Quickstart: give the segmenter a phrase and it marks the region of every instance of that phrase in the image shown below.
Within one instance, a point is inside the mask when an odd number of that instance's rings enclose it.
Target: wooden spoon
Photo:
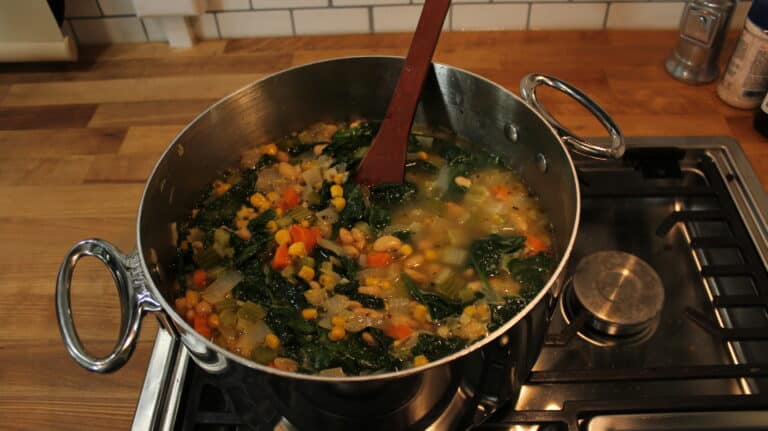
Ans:
[[[401,73],[384,119],[378,132],[370,148],[358,168],[354,181],[367,186],[371,186],[383,183],[398,183],[403,181],[404,176],[408,138],[424,81],[451,1],[447,0],[426,0]]]

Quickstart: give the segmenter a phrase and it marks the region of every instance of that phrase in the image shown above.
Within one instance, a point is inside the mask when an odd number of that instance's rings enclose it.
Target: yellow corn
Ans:
[[[302,220],[300,224],[304,227],[310,227],[310,223],[311,224],[308,220]]]
[[[295,242],[289,246],[288,252],[290,256],[299,257],[305,257],[307,254],[306,248],[304,243],[302,242]]]
[[[338,185],[343,184],[345,181],[345,176],[342,174],[337,174],[333,176],[333,182]]]
[[[333,316],[331,320],[332,325],[335,326],[339,326],[343,327],[345,325],[346,321],[343,317],[339,316]]]
[[[332,197],[342,197],[344,193],[343,189],[340,185],[336,184],[334,184],[334,185],[330,187],[330,192]]]
[[[319,281],[322,286],[326,288],[331,288],[336,285],[334,277],[328,274],[323,274],[319,276]]]
[[[334,341],[338,341],[344,338],[346,334],[346,332],[343,326],[336,326],[331,329],[331,330],[328,335],[330,340]]]
[[[415,357],[414,356],[413,363],[415,367],[426,365],[430,361],[424,355],[419,355]]]
[[[416,320],[420,322],[424,322],[428,320],[429,315],[428,310],[426,306],[422,304],[419,304],[412,309],[412,314],[415,320]]]
[[[290,243],[291,239],[291,235],[287,229],[279,229],[275,234],[275,240],[277,243],[281,245]]]
[[[313,277],[314,279],[315,273],[314,269],[308,266],[304,265],[305,266],[302,266],[298,273],[298,276],[308,282],[312,281]]]
[[[238,229],[242,229],[248,226],[248,220],[243,219],[239,219],[235,222]]]
[[[279,208],[275,208],[275,212],[278,218],[282,216],[284,212],[283,209],[278,207]]]
[[[257,208],[262,211],[267,210],[270,206],[270,204],[263,194],[259,193],[254,193],[250,198],[250,202],[253,207]]]
[[[473,305],[469,305],[464,308],[463,313],[471,317],[475,315],[477,310],[476,309]]]
[[[307,320],[313,320],[317,318],[318,314],[317,309],[313,308],[302,309],[302,317]]]
[[[270,220],[266,225],[267,230],[271,233],[276,233],[279,227],[275,221],[274,220]]]
[[[419,151],[418,153],[417,151],[417,156],[419,159],[426,160],[428,159],[428,155],[427,153],[423,151]]]
[[[331,199],[331,205],[338,211],[340,211],[344,209],[346,205],[346,200],[342,197],[335,197]]]
[[[368,276],[370,277],[365,277],[365,285],[370,286],[374,286],[378,285],[381,281],[382,280],[376,277]]]
[[[435,250],[433,249],[428,249],[424,252],[424,256],[427,261],[433,261],[437,260],[438,256]]]
[[[278,150],[277,146],[273,143],[271,143],[261,147],[261,153],[269,155],[274,156],[277,154]]]
[[[380,287],[385,290],[388,289],[392,288],[392,284],[391,281],[387,280],[382,280],[381,284],[380,282]]]
[[[265,336],[265,340],[264,341],[265,345],[271,349],[276,350],[280,347],[280,341],[278,337],[274,334],[270,333]]]
[[[412,246],[408,244],[405,244],[400,247],[399,252],[404,256],[410,256],[413,252],[414,251]]]
[[[280,196],[277,192],[271,191],[273,192],[268,192],[266,195],[267,200],[273,205],[280,201]]]

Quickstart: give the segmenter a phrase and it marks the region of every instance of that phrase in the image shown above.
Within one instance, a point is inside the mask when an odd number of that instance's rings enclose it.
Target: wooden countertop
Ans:
[[[129,428],[157,327],[155,320],[147,317],[135,355],[124,369],[110,375],[95,375],[80,369],[68,355],[59,336],[53,303],[54,281],[63,255],[75,241],[89,237],[106,238],[128,252],[135,244],[135,217],[143,184],[160,153],[185,124],[213,101],[268,73],[323,58],[365,54],[405,55],[410,35],[386,35],[299,37],[204,42],[191,49],[171,49],[163,44],[143,44],[84,49],[79,64],[1,65],[0,71],[0,236],[3,242],[0,253],[0,412],[3,429],[41,430],[122,429]],[[729,108],[716,97],[714,84],[690,87],[667,76],[662,63],[677,41],[677,32],[500,32],[443,34],[435,60],[474,71],[515,91],[522,76],[533,71],[556,75],[580,87],[608,111],[628,136],[690,135],[730,135],[740,141],[764,187],[768,185],[768,141],[751,129],[752,113]],[[96,262],[84,261],[75,274],[74,310],[82,336],[97,354],[110,350],[119,328],[119,307],[109,275]],[[563,98],[548,98],[550,110],[579,133],[598,136],[603,131],[581,108]]]

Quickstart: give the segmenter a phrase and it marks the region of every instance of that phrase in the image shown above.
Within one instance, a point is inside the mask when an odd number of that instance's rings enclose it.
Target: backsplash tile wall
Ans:
[[[413,31],[419,16],[421,0],[206,0],[207,13],[190,19],[190,25],[199,39],[208,39],[296,35],[313,34],[372,33]],[[486,30],[504,30],[601,29],[674,29],[678,27],[679,19],[685,3],[681,1],[653,0],[648,1],[622,0],[454,0],[445,25],[445,31]],[[66,21],[64,28],[81,44],[127,43],[166,40],[160,20],[150,17],[137,18],[131,0],[66,0]],[[738,1],[731,24],[732,28],[741,28],[751,1]]]

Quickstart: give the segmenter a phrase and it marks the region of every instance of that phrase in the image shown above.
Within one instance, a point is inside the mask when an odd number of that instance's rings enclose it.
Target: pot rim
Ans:
[[[565,155],[573,178],[576,208],[572,230],[566,246],[560,258],[559,263],[546,284],[530,302],[509,321],[484,337],[459,351],[422,366],[378,374],[333,377],[284,371],[264,365],[228,351],[201,336],[182,318],[173,309],[160,292],[154,282],[144,254],[140,228],[143,220],[143,208],[149,192],[149,186],[160,164],[170,153],[189,128],[215,108],[249,89],[256,84],[291,71],[320,64],[346,60],[363,59],[396,59],[405,60],[403,56],[369,55],[330,58],[295,66],[267,75],[240,88],[220,99],[198,115],[177,134],[158,159],[147,180],[141,197],[136,224],[137,240],[137,251],[139,258],[141,271],[152,296],[163,307],[160,312],[170,316],[176,325],[180,325],[186,332],[194,334],[195,341],[204,343],[206,347],[231,360],[252,369],[286,378],[326,383],[346,383],[380,381],[407,377],[450,363],[475,351],[502,336],[527,315],[550,291],[564,269],[569,259],[578,231],[581,213],[581,196],[575,166],[569,151],[554,128],[537,110],[533,108],[520,97],[499,84],[475,73],[443,63],[432,62],[433,66],[450,68],[486,82],[511,96],[535,114],[550,131],[552,136],[556,139]]]

